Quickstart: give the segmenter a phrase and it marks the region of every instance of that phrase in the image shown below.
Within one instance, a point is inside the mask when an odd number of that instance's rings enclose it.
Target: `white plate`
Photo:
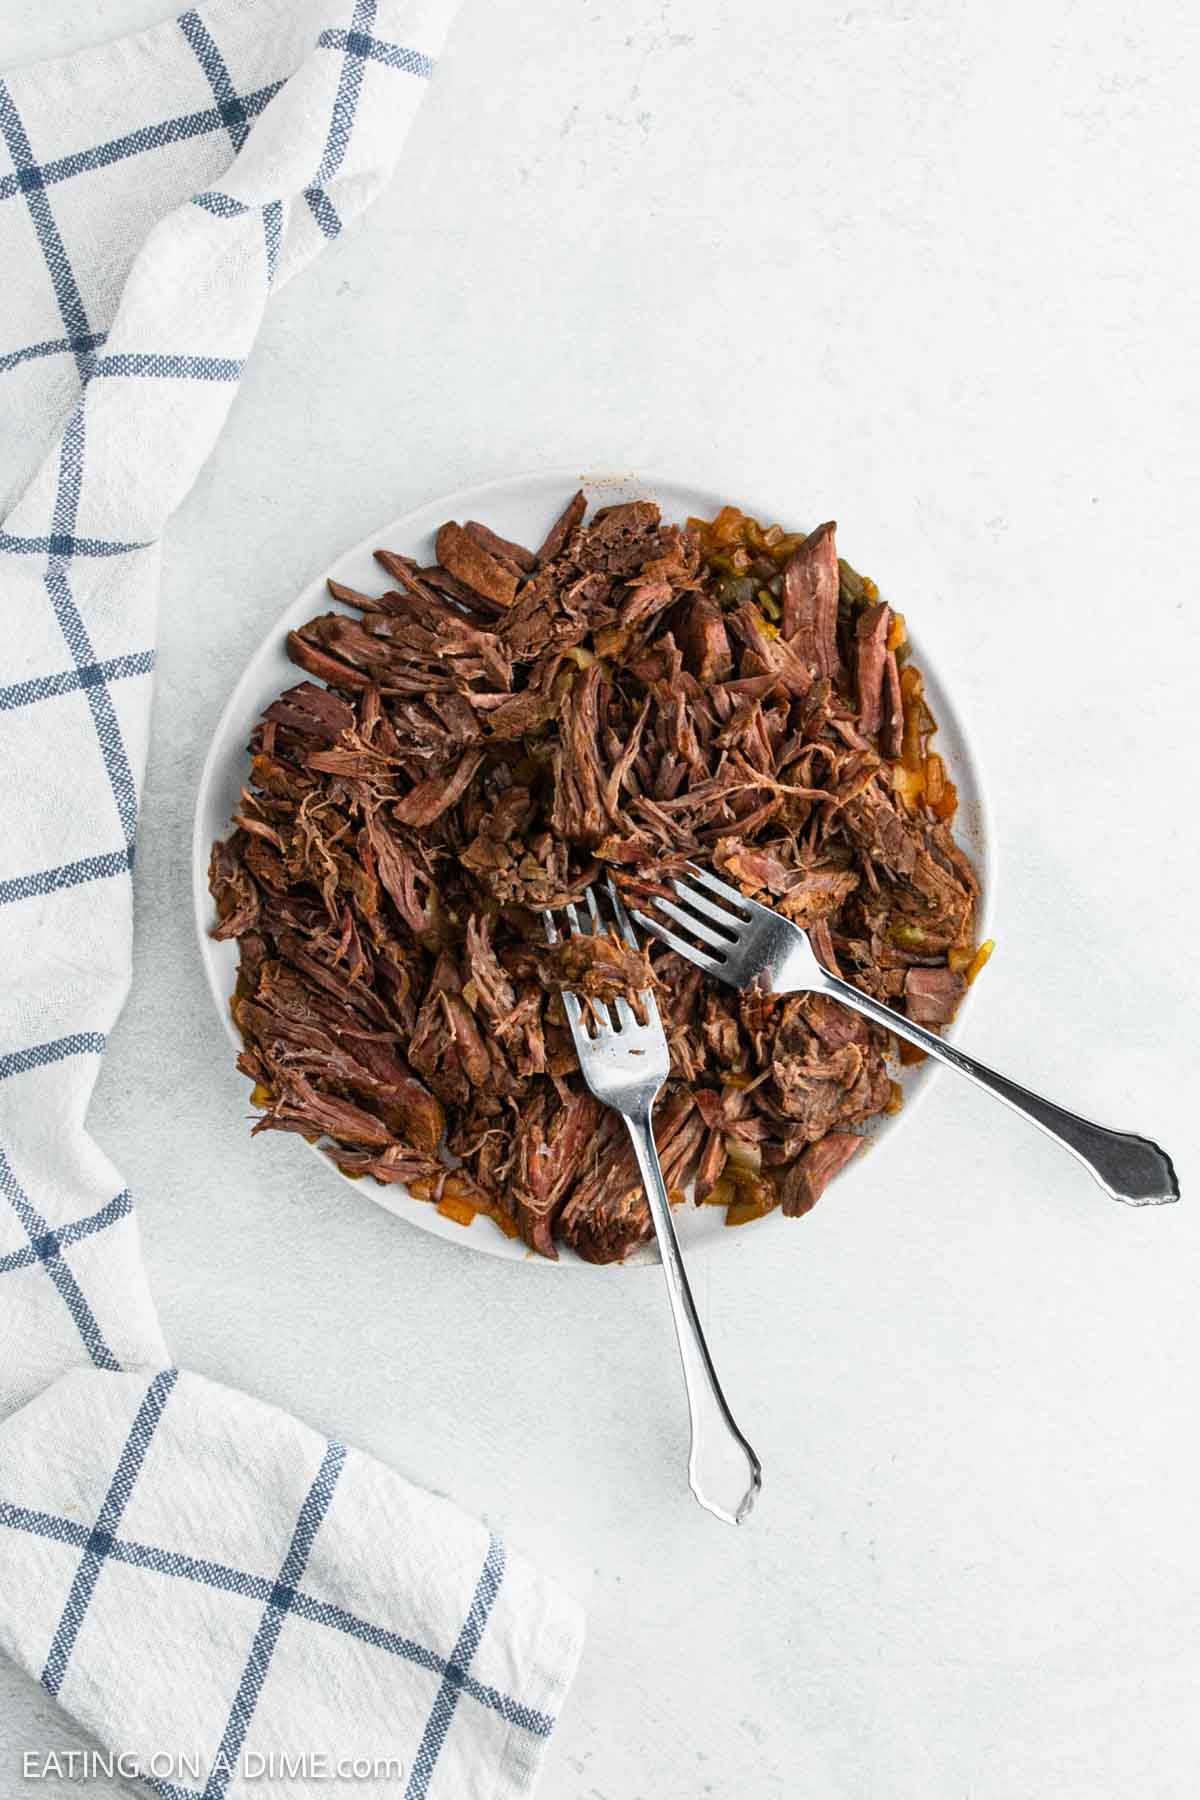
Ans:
[[[780,520],[789,530],[809,521],[803,495],[778,498],[769,506],[731,486],[720,494],[635,474],[579,474],[563,470],[517,476],[472,487],[428,503],[376,531],[326,572],[340,582],[363,591],[379,591],[386,579],[371,554],[379,546],[434,561],[434,533],[448,519],[478,518],[511,540],[536,545],[573,491],[582,485],[592,506],[640,497],[654,497],[668,520],[711,516],[729,500],[765,522]],[[201,778],[194,823],[193,888],[197,934],[209,986],[232,1045],[242,1047],[228,1009],[238,964],[236,942],[215,942],[208,933],[216,915],[206,884],[210,848],[214,837],[226,835],[247,771],[247,743],[256,720],[281,691],[308,678],[285,654],[286,632],[332,607],[322,575],[285,608],[251,658],[220,718]],[[917,634],[912,645],[939,728],[938,746],[959,789],[956,834],[973,859],[984,890],[983,928],[994,892],[980,777],[954,706]],[[562,1245],[557,1266],[531,1253],[520,1239],[509,1240],[482,1215],[465,1228],[441,1216],[431,1204],[414,1200],[403,1187],[347,1179],[314,1147],[324,1167],[359,1198],[366,1196],[395,1215],[456,1244],[503,1257],[551,1266],[592,1267]],[[723,1208],[687,1205],[675,1212],[680,1237],[688,1254],[717,1244],[729,1248],[753,1233],[802,1231],[777,1213],[742,1228],[726,1229]],[[935,1063],[900,1071],[906,1100],[899,1114],[874,1120],[866,1131],[872,1142],[837,1178],[838,1183],[873,1181],[879,1169],[879,1150],[912,1117],[914,1105],[936,1072]],[[908,1154],[931,1157],[935,1151],[910,1132]],[[657,1261],[656,1250],[646,1246],[625,1264]],[[854,545],[843,547],[853,562]]]

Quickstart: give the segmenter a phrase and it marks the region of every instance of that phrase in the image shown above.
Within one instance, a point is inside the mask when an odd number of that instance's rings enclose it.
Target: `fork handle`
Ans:
[[[643,1115],[624,1115],[647,1198],[658,1241],[683,1369],[689,1409],[691,1436],[688,1483],[699,1504],[726,1522],[738,1524],[748,1515],[761,1485],[761,1464],[734,1421],[719,1385],[695,1307],[678,1240],[653,1133],[650,1110]]]
[[[960,1072],[1026,1118],[1075,1156],[1112,1198],[1137,1206],[1179,1200],[1179,1186],[1171,1159],[1158,1145],[1143,1137],[1106,1128],[1075,1115],[991,1069],[927,1029],[826,971],[823,992]]]

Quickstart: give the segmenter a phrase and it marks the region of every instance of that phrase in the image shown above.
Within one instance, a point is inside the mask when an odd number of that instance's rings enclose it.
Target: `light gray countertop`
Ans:
[[[996,6],[971,0],[761,0],[530,0],[518,10],[468,0],[390,192],[272,304],[227,431],[167,539],[154,732],[140,840],[135,988],[103,1069],[92,1125],[134,1189],[166,1333],[180,1362],[290,1408],[482,1514],[586,1603],[590,1637],[541,1791],[561,1800],[1193,1800],[1200,1761],[1199,1201],[1141,1214],[1112,1204],[1054,1147],[948,1074],[860,1179],[766,1249],[751,1229],[696,1270],[697,1295],[731,1399],[766,1468],[760,1508],[736,1534],[698,1511],[685,1490],[685,1412],[658,1274],[506,1265],[433,1240],[360,1201],[293,1141],[248,1139],[246,1092],[203,984],[189,916],[189,828],[200,763],[227,691],[276,611],[341,549],[420,500],[476,478],[559,463],[668,471],[741,496],[792,493],[795,523],[837,517],[844,551],[909,615],[952,679],[989,781],[998,859],[997,949],[963,1034],[969,1049],[1091,1116],[1159,1136],[1188,1180],[1196,1167],[1194,968],[1199,366],[1194,358],[1197,18],[1165,0]],[[149,22],[171,9],[147,0],[8,0],[0,30],[0,67]],[[43,1694],[5,1665],[0,1673],[0,1797],[24,1796],[19,1751],[72,1741]]]

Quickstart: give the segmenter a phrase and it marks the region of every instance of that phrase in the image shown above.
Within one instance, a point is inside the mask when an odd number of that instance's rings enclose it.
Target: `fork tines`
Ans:
[[[616,930],[631,950],[638,952],[641,946],[615,885],[609,876],[602,891],[593,883],[586,890],[587,923],[581,922],[579,905],[570,901],[562,908],[572,936],[603,936]],[[618,997],[609,1002],[563,989],[562,997],[569,1024],[593,1037],[604,1031],[618,1031],[645,1024],[626,998]],[[561,941],[553,909],[542,909],[547,942],[553,946]],[[606,919],[598,897],[601,891],[606,895],[611,919]],[[649,994],[638,997],[644,1010]]]
[[[660,921],[635,908],[632,916],[638,925],[692,963],[720,976],[727,972],[726,967],[752,917],[751,904],[737,889],[690,862],[686,867],[693,883],[672,877],[670,885],[683,907],[657,894],[645,902],[669,918],[698,943],[709,947],[707,952],[663,925]],[[723,904],[717,904],[709,895],[719,895]]]

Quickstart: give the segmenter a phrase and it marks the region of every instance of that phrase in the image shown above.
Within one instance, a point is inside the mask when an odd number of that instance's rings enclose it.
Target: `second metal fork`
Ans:
[[[672,880],[671,885],[682,906],[659,896],[649,902],[678,928],[673,931],[654,918],[635,910],[634,917],[644,929],[705,971],[736,988],[757,987],[766,994],[824,993],[960,1072],[1025,1117],[1074,1155],[1112,1198],[1138,1206],[1179,1200],[1179,1186],[1170,1157],[1156,1144],[1146,1138],[1100,1126],[1071,1113],[975,1060],[957,1047],[827,970],[818,960],[804,929],[696,865],[687,865],[691,881]]]
[[[726,1522],[739,1523],[748,1515],[761,1485],[760,1462],[734,1422],[720,1387],[699,1321],[681,1253],[653,1131],[653,1105],[670,1071],[669,1048],[653,995],[648,991],[637,996],[646,1021],[640,1022],[628,1000],[621,998],[607,1004],[566,991],[562,997],[582,1076],[595,1098],[621,1115],[629,1133],[657,1237],[683,1368],[691,1425],[689,1484],[699,1504]],[[607,891],[616,925],[631,948],[638,950],[638,941],[611,882]],[[607,931],[593,888],[587,891],[590,933],[601,936]],[[560,939],[552,911],[543,914],[548,942],[555,945]],[[577,909],[572,903],[564,909],[573,934],[582,932]]]

